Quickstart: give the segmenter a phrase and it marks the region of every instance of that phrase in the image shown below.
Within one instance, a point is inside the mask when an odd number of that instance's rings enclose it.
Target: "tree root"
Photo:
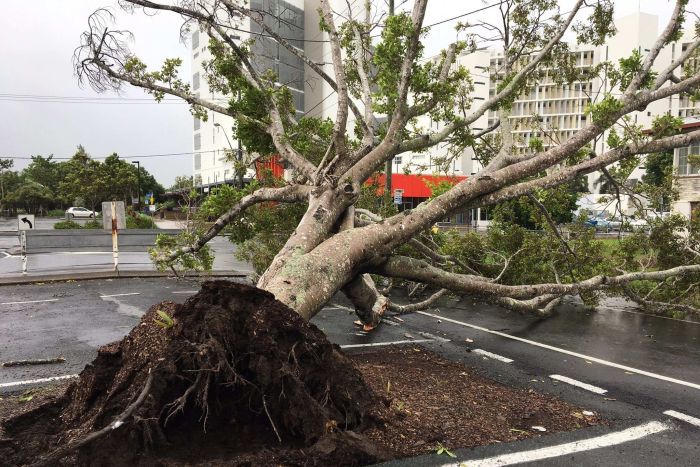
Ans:
[[[142,390],[136,400],[131,404],[109,424],[101,429],[91,433],[82,439],[55,450],[35,463],[31,464],[31,467],[42,467],[54,464],[67,455],[96,440],[125,424],[127,421],[145,400],[150,391],[153,379],[153,373],[149,370],[148,378]]]

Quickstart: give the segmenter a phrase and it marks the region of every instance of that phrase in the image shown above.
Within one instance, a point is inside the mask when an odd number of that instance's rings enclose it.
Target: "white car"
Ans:
[[[72,218],[94,218],[96,214],[95,212],[83,207],[71,207],[66,210],[66,215],[69,219]]]

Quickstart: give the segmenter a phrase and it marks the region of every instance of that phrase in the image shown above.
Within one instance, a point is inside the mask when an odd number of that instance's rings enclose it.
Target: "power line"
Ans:
[[[50,103],[73,104],[114,104],[119,105],[132,104],[160,104],[152,98],[136,98],[114,97],[76,96],[65,96],[25,94],[0,93],[0,102],[27,102]],[[187,104],[179,98],[165,98],[159,103],[166,104]],[[228,102],[229,98],[211,98],[210,101]]]
[[[175,153],[150,154],[134,156],[127,156],[117,155],[119,159],[130,159],[153,158],[161,157],[180,156],[186,155],[189,156],[197,154],[212,153],[217,153],[226,149],[219,149],[217,150],[195,151]],[[32,160],[32,156],[1,156],[2,159],[25,160]],[[70,160],[74,157],[58,157],[48,156],[44,158],[51,157],[52,161]],[[103,160],[110,156],[104,156],[95,158],[91,157],[92,160]]]
[[[501,0],[500,2],[496,3],[474,10],[468,12],[457,16],[436,22],[429,25],[423,26],[423,29],[443,24],[463,17],[483,11],[494,7],[502,5],[506,0]]]

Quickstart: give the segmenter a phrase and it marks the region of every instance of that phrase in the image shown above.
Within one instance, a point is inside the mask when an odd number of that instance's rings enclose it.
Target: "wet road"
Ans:
[[[448,357],[478,368],[487,375],[504,383],[556,394],[576,404],[599,412],[614,423],[608,431],[648,422],[664,422],[663,432],[628,444],[624,449],[612,448],[590,454],[571,454],[565,464],[547,460],[546,465],[605,465],[615,463],[622,465],[692,465],[700,452],[700,427],[691,423],[694,419],[700,424],[700,323],[683,322],[639,314],[619,304],[593,312],[570,306],[562,308],[550,319],[542,320],[466,300],[447,299],[434,310],[404,316],[399,320],[390,318],[372,334],[361,333],[351,322],[356,318],[340,299],[317,315],[314,321],[335,343],[360,349],[373,344],[419,340]],[[18,391],[30,386],[2,386],[10,383],[77,373],[94,357],[97,346],[118,339],[126,334],[150,305],[165,299],[181,302],[197,291],[198,282],[154,278],[102,280],[0,287],[0,361],[65,356],[66,364],[0,369],[0,391]],[[562,442],[584,436],[582,429],[578,434],[557,435],[542,443]],[[464,453],[467,459],[491,455],[490,447]],[[670,411],[692,417],[688,423],[663,413]]]

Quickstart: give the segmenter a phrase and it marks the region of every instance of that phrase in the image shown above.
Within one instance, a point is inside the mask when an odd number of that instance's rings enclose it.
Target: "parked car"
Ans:
[[[95,212],[83,207],[71,207],[66,210],[66,215],[69,219],[72,218],[93,218],[97,215]]]
[[[614,217],[608,220],[611,230],[620,231],[622,228],[623,222],[621,218],[617,217]]]
[[[645,219],[641,218],[637,218],[633,217],[628,223],[630,230],[635,231],[644,231],[649,230],[650,226],[649,227],[649,222]]]
[[[613,228],[612,223],[606,219],[598,218],[590,218],[584,222],[584,225],[593,228],[597,231],[604,232],[610,232]]]

